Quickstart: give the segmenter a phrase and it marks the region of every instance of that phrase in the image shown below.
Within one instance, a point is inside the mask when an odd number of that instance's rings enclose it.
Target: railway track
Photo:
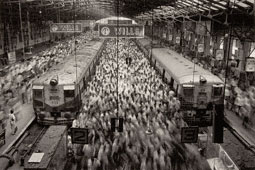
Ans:
[[[16,170],[23,169],[22,167],[24,164],[24,160],[34,152],[35,147],[48,129],[48,126],[43,126],[36,123],[36,121],[33,121],[24,132],[18,139],[6,152],[6,153],[0,156],[0,170]]]

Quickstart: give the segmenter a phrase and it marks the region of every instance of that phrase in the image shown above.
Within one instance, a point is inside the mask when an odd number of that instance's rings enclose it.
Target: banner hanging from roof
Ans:
[[[99,37],[102,38],[137,38],[144,38],[144,26],[142,25],[138,25],[134,24],[130,25],[122,25],[116,26],[118,25],[99,24]]]
[[[50,32],[53,33],[67,33],[82,32],[82,24],[80,23],[54,23],[50,25]]]

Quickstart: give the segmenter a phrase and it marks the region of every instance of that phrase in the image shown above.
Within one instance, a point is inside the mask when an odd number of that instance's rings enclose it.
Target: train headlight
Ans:
[[[205,84],[207,81],[203,76],[200,76],[200,84]]]
[[[50,80],[50,85],[52,86],[56,86],[58,84],[58,80],[54,78]]]

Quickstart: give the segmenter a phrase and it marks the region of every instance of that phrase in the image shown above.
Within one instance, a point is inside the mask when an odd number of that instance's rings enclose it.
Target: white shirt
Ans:
[[[9,114],[9,119],[11,124],[14,124],[16,121],[16,116],[15,118],[14,114]]]

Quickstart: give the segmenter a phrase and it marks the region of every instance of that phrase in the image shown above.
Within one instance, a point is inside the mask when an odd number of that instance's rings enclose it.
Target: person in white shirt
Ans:
[[[14,112],[15,111],[11,110],[9,116],[9,120],[11,128],[11,134],[14,135],[16,134],[17,129],[16,122],[16,118],[14,114]]]

